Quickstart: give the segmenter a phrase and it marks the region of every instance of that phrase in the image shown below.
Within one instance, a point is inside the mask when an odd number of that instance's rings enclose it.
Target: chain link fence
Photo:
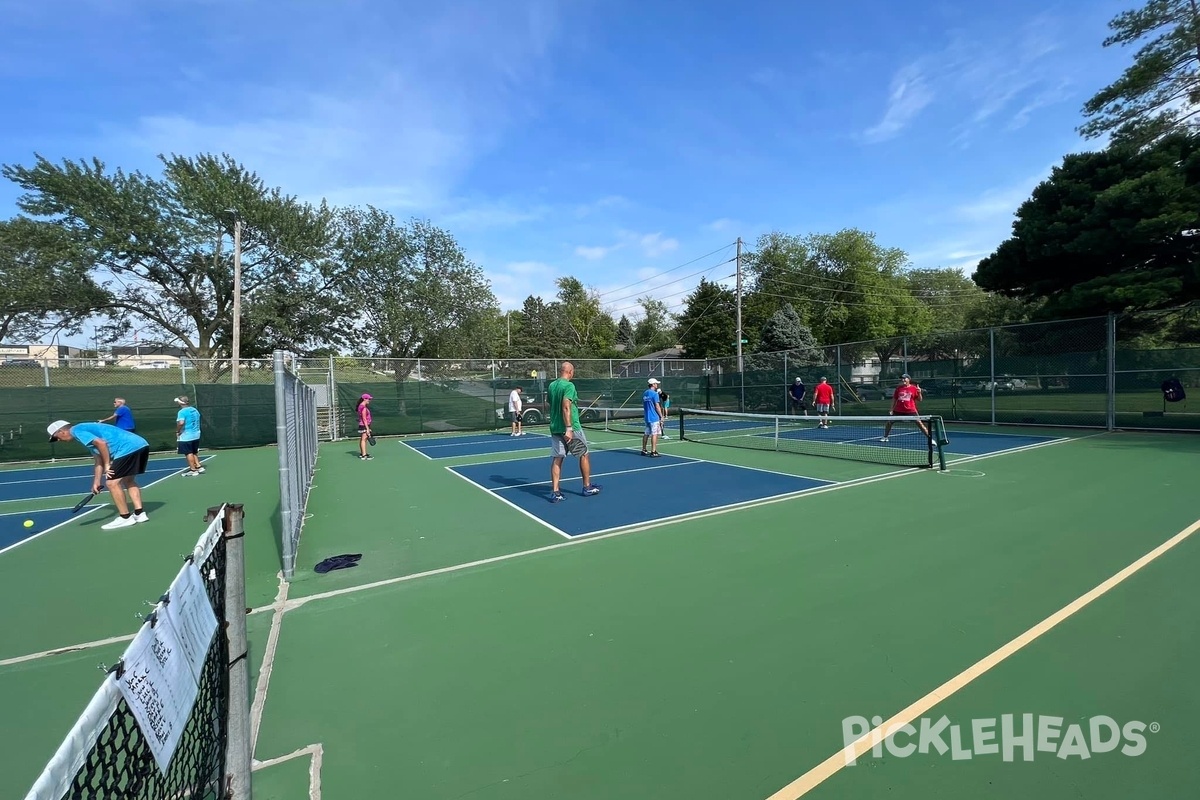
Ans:
[[[1200,391],[1200,306],[1183,309],[1006,326],[846,343],[823,348],[821,357],[795,351],[744,355],[745,372],[738,373],[736,358],[710,360],[705,409],[789,414],[788,388],[796,377],[804,379],[810,404],[812,388],[822,376],[835,386],[836,414],[857,416],[889,413],[892,393],[905,372],[924,389],[923,412],[962,422],[1108,428],[1200,430],[1200,400],[1192,396]],[[1168,401],[1166,387],[1178,381],[1184,398]]]
[[[759,413],[789,413],[788,387],[800,376],[810,391],[823,376],[835,387],[835,413],[854,416],[886,414],[901,373],[909,373],[924,389],[923,412],[962,422],[1117,428],[1200,430],[1200,305],[1168,311],[994,327],[828,345],[813,351],[744,354],[742,372],[735,359],[571,359],[582,407],[637,408],[649,377],[657,378],[671,397],[671,406]],[[44,428],[53,420],[87,421],[109,417],[116,397],[124,398],[134,414],[137,430],[156,451],[173,451],[177,394],[188,394],[202,413],[202,446],[216,448],[273,444],[276,440],[272,361],[242,360],[235,385],[229,360],[154,362],[156,368],[101,366],[70,359],[32,363],[0,363],[0,462],[81,456],[77,446],[45,443]],[[364,392],[372,395],[373,427],[379,435],[495,430],[506,427],[508,393],[520,386],[528,426],[547,422],[546,388],[558,375],[560,359],[407,359],[327,357],[296,359],[297,375],[315,390],[320,439],[329,440],[355,435],[354,405]],[[1164,387],[1177,381],[1184,398],[1170,401]]]

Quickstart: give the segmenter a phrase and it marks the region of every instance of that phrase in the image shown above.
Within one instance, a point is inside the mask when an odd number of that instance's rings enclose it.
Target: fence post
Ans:
[[[835,369],[836,367],[835,381],[837,396],[837,415],[842,416],[843,395],[841,390],[842,384],[842,380],[841,367],[842,363],[841,354],[841,344],[836,345],[836,360]]]
[[[989,328],[990,378],[991,412],[991,424],[996,425],[996,387],[995,364],[995,337],[994,339],[995,328]]]
[[[1116,362],[1115,356],[1116,342],[1116,318],[1114,312],[1108,312],[1106,326],[1106,373],[1107,381],[1106,416],[1107,430],[1111,431],[1115,429],[1116,401],[1116,372],[1115,368]]]
[[[907,335],[902,337],[902,351],[903,373],[909,373],[908,353],[907,344]]]
[[[44,375],[44,384],[46,388],[49,388],[51,384],[50,380],[49,363],[49,358],[43,358],[42,363]]]
[[[789,413],[789,390],[790,384],[788,380],[788,351],[784,351],[783,358],[783,413]]]
[[[225,629],[228,645],[229,666],[228,670],[229,694],[226,712],[227,738],[225,754],[226,770],[232,800],[249,800],[251,796],[251,782],[252,756],[251,750],[249,668],[247,639],[244,561],[244,506],[240,504],[225,504],[226,512],[222,523],[226,553],[225,576]],[[206,522],[212,523],[221,507],[209,508]]]

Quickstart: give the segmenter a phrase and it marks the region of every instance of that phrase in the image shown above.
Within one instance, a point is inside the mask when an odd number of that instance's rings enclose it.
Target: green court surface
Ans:
[[[661,452],[729,470],[727,484],[811,477],[819,488],[718,509],[714,500],[682,520],[660,520],[655,509],[731,491],[730,486],[667,480],[702,467],[667,463],[640,482],[614,473],[597,480],[606,488],[596,497],[571,496],[552,513],[625,519],[637,503],[645,521],[593,536],[561,536],[534,500],[538,487],[488,490],[463,475],[517,476],[548,469],[547,450],[536,448],[435,460],[418,453],[419,440],[380,440],[369,463],[358,460],[356,441],[322,444],[294,581],[280,585],[275,449],[217,451],[202,479],[171,478],[146,491],[154,525],[102,533],[106,509],[0,554],[0,600],[8,610],[0,643],[0,697],[9,713],[9,748],[0,748],[0,796],[22,796],[100,680],[95,666],[120,654],[119,641],[58,654],[43,652],[128,635],[203,528],[204,508],[227,501],[246,504],[248,605],[255,704],[255,798],[508,798],[781,800],[785,798],[1198,797],[1200,778],[1191,766],[1200,696],[1189,688],[1200,665],[1199,536],[1176,536],[1196,527],[1194,476],[1200,436],[951,426],[951,468],[947,473],[667,440]],[[842,755],[846,720],[900,717],[916,726],[946,717],[973,749],[972,723],[1028,714],[1043,722],[1061,718],[1053,746],[1005,761],[1004,754],[866,751],[850,766]],[[1147,726],[1144,752],[1059,753],[1068,728],[1102,716]],[[952,439],[964,431],[1064,438],[1018,451],[956,457]],[[639,437],[592,432],[596,463],[614,463]],[[360,566],[318,575],[313,565],[340,553],[362,553]],[[1070,605],[1116,575],[1106,591]],[[569,459],[563,477],[579,475]]]

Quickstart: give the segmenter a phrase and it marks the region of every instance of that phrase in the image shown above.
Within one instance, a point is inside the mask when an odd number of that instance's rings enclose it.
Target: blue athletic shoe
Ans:
[[[600,485],[593,484],[583,488],[582,495],[587,496],[594,495],[599,493],[601,489]]]
[[[560,492],[553,492],[549,500],[553,503],[557,503],[565,500],[565,496]]]

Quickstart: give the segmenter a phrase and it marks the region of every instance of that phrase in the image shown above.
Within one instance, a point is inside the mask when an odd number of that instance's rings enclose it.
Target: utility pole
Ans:
[[[742,342],[743,338],[742,325],[742,279],[741,256],[742,241],[740,237],[737,239],[736,262],[737,326],[736,337],[738,372],[743,374],[744,370]]]
[[[240,215],[236,210],[230,209],[234,217],[234,273],[232,335],[231,383],[239,384],[240,348],[241,283],[241,231],[242,223]]]

